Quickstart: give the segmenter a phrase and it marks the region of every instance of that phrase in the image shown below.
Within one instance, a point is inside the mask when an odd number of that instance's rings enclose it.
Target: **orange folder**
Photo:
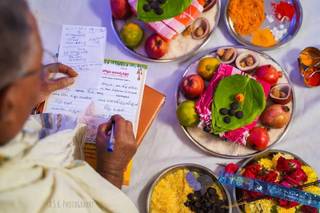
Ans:
[[[165,101],[165,96],[152,88],[146,85],[145,85],[142,103],[140,113],[137,135],[136,139],[138,144],[141,143],[146,133],[150,127],[153,121],[156,117],[161,108]],[[86,143],[84,147],[85,161],[89,163],[93,168],[96,168],[96,149],[95,144]],[[125,172],[124,177],[124,181],[123,185],[129,185],[132,165],[132,160],[128,166]]]

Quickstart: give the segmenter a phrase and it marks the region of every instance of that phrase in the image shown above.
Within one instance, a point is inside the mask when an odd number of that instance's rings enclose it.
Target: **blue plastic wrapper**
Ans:
[[[320,196],[293,188],[288,188],[284,186],[276,184],[266,182],[255,179],[251,179],[240,176],[224,174],[219,177],[218,179],[221,184],[231,185],[235,187],[251,191],[257,192],[277,198],[286,199],[284,200],[294,201],[304,205],[311,206],[320,209]]]

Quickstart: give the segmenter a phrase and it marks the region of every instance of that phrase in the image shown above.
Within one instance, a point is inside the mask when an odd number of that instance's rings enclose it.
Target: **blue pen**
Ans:
[[[109,140],[107,142],[107,151],[109,152],[113,152],[114,148],[115,141],[114,128],[114,121],[112,121],[111,132]]]

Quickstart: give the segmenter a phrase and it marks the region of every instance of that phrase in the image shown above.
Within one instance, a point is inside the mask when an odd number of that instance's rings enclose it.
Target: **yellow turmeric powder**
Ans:
[[[264,0],[231,0],[228,7],[228,14],[231,19],[233,23],[233,26],[236,32],[241,35],[249,35],[253,32],[257,30],[265,20],[264,5]]]
[[[252,33],[252,44],[263,47],[270,47],[276,44],[277,41],[276,41],[274,36],[269,28],[264,28],[266,29],[259,29]]]

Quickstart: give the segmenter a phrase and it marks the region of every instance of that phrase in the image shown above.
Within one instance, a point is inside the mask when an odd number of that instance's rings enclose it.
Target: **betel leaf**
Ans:
[[[218,85],[215,92],[213,99],[212,110],[212,123],[213,133],[216,134],[237,129],[251,123],[262,113],[265,108],[266,104],[266,99],[264,95],[264,91],[262,85],[257,81],[246,76],[240,75],[232,75],[221,80]],[[231,120],[230,124],[223,121],[224,115],[221,115],[219,111],[221,108],[225,108],[230,109],[230,105],[234,100],[235,95],[240,93],[244,94],[245,99],[240,105],[240,109],[243,113],[243,117],[239,119],[234,116],[230,116]]]
[[[137,15],[139,20],[146,22],[151,22],[160,21],[174,17],[179,15],[183,12],[189,7],[192,2],[192,0],[168,0],[163,4],[159,6],[163,9],[163,14],[159,15],[156,14],[154,10],[153,10],[146,12],[143,8],[144,4],[149,4],[148,0],[139,0],[138,2]]]

